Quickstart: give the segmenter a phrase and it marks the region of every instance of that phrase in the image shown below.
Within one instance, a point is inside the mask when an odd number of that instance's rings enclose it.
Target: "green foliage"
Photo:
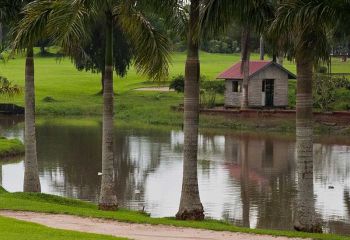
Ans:
[[[90,71],[96,73],[104,72],[105,64],[105,31],[101,31],[105,23],[100,20],[92,25],[91,37],[88,39],[90,40],[83,44],[84,57],[79,54],[72,56],[72,58],[78,70],[83,70]],[[126,74],[130,66],[132,58],[132,51],[131,47],[123,33],[117,26],[114,26],[113,32],[114,30],[113,39],[114,37],[113,45],[115,46],[113,49],[113,56],[114,68],[116,72],[119,76],[124,77]]]
[[[328,73],[328,68],[324,66],[319,66],[316,68],[316,72],[320,74],[324,74]]]
[[[174,77],[173,77],[169,86],[169,89],[172,89],[179,93],[183,93],[184,91],[184,75],[179,75]]]
[[[9,96],[7,97],[12,97],[21,93],[21,88],[17,85],[13,85],[7,78],[0,76],[0,95]]]
[[[225,81],[223,80],[214,81],[216,80],[212,81],[201,81],[201,89],[204,89],[206,91],[211,91],[216,93],[217,94],[224,94],[225,92]]]
[[[314,76],[313,83],[314,92],[313,93],[314,102],[314,106],[322,110],[322,111],[326,111],[331,110],[331,108],[332,104],[336,102],[337,90],[341,89],[342,88],[346,88],[350,85],[349,80],[343,77],[336,77],[329,75],[322,74],[318,74]]]
[[[225,81],[202,81],[201,84],[201,105],[202,105],[208,108],[212,108],[216,107],[217,102],[216,104],[217,95],[220,94],[224,94],[225,90]]]

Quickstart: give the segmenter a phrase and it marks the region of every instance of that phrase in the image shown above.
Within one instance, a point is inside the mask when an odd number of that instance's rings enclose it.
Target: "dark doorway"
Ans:
[[[265,87],[265,106],[268,107],[273,107],[274,105],[274,80],[272,79],[268,79],[264,80],[265,84],[264,83]]]

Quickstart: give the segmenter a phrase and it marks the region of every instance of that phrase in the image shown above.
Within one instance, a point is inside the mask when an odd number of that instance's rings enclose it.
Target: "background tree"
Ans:
[[[26,49],[25,78],[25,149],[25,162],[24,184],[23,188],[24,192],[40,192],[41,190],[37,161],[36,131],[35,126],[35,99],[34,76],[34,58],[33,49],[34,41],[28,40],[16,50]],[[1,18],[2,16],[1,22],[7,24],[11,30],[11,31],[15,33],[17,29],[13,27],[24,17],[21,11],[30,1],[14,0],[5,0],[1,2],[0,6]]]
[[[199,113],[199,101],[200,73],[199,50],[199,34],[200,8],[200,0],[191,0],[189,16],[188,31],[187,42],[188,40],[186,67],[185,66],[184,111],[184,152],[183,173],[183,177],[181,197],[179,209],[176,218],[183,220],[204,220],[204,210],[200,198],[198,184],[197,168],[198,154],[198,135]]]
[[[103,100],[102,163],[102,171],[101,190],[99,202],[99,208],[105,210],[115,210],[118,206],[115,191],[115,174],[113,166],[114,158],[113,138],[114,114],[114,98],[113,75],[114,57],[113,59],[114,47],[114,28],[116,24],[126,37],[134,50],[134,66],[139,73],[147,75],[151,78],[160,80],[168,75],[169,49],[169,41],[157,29],[153,27],[143,13],[152,7],[155,12],[160,12],[172,9],[178,1],[163,1],[151,0],[147,1],[125,0],[95,0],[87,1],[63,0],[59,1],[45,0],[36,0],[25,8],[25,18],[21,21],[16,41],[17,45],[22,46],[44,34],[49,37],[67,53],[74,56],[79,53],[83,54],[82,45],[91,39],[91,22],[103,22],[101,30],[105,32],[105,72]]]
[[[298,175],[298,204],[295,225],[296,230],[311,232],[318,232],[322,231],[320,224],[317,220],[315,215],[313,183],[313,103],[312,92],[313,66],[320,61],[329,61],[330,45],[329,39],[333,29],[342,18],[346,16],[344,9],[349,9],[349,1],[345,0],[336,1],[326,0],[285,0],[279,6],[276,18],[271,27],[271,32],[285,41],[287,41],[288,50],[296,60],[297,67],[296,128],[296,140]]]
[[[248,107],[249,64],[251,51],[251,35],[253,31],[258,35],[263,33],[269,23],[273,18],[273,6],[271,1],[259,0],[246,1],[244,0],[206,0],[206,2],[203,13],[202,25],[208,30],[207,33],[210,37],[221,32],[226,32],[228,28],[233,22],[237,22],[242,27],[241,44],[242,73],[243,77],[242,95],[241,102],[241,108],[244,109]]]
[[[89,41],[85,43],[83,47],[84,55],[79,54],[71,57],[73,60],[77,69],[81,71],[83,70],[88,71],[95,73],[101,73],[101,95],[103,92],[104,87],[105,69],[105,32],[101,31],[102,27],[103,29],[104,22],[97,22],[93,24],[91,37]],[[124,77],[127,73],[127,71],[131,63],[133,55],[131,47],[123,33],[116,24],[113,29],[114,32],[113,37],[113,42],[116,47],[113,48],[113,57],[114,69],[117,75]]]

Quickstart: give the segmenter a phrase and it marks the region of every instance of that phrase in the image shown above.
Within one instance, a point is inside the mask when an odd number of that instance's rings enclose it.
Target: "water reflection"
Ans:
[[[297,172],[295,144],[294,138],[243,134],[217,134],[205,133],[199,135],[199,162],[198,173],[200,193],[207,216],[218,219],[226,219],[235,224],[255,228],[292,229],[295,218],[297,202]],[[144,208],[154,216],[172,216],[177,212],[181,192],[183,133],[175,130],[171,131],[143,129],[116,128],[115,133],[115,168],[117,180],[115,188],[119,202],[122,206],[139,210]],[[101,170],[101,134],[99,125],[87,127],[57,125],[48,123],[37,126],[38,138],[38,160],[43,192],[57,194],[97,202],[101,180],[97,173]],[[314,209],[323,221],[326,231],[350,234],[350,146],[339,142],[332,144],[322,140],[314,145],[313,195],[315,198]],[[21,191],[23,177],[23,160],[19,159],[11,162],[2,162],[2,182],[4,187],[12,191]],[[21,125],[11,126],[3,126],[3,131],[15,135],[20,133]],[[332,185],[335,189],[328,189]]]

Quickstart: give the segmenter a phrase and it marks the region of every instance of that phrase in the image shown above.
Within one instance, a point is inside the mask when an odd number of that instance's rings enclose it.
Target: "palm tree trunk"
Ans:
[[[2,166],[0,163],[0,187],[2,187]]]
[[[116,194],[114,189],[115,185],[114,159],[113,140],[113,132],[114,104],[113,81],[113,24],[112,13],[109,12],[105,14],[107,19],[106,28],[106,59],[104,87],[103,97],[104,101],[103,112],[103,125],[102,148],[102,172],[101,189],[99,203],[99,209],[104,210],[116,210],[118,206],[117,205],[117,199]]]
[[[3,26],[1,21],[0,23],[0,48],[2,51],[3,39]]]
[[[250,208],[249,187],[249,162],[248,153],[249,149],[248,148],[249,142],[247,139],[243,138],[242,139],[240,143],[241,151],[240,150],[241,158],[241,171],[240,175],[241,181],[241,190],[242,212],[242,217],[243,227],[251,228],[250,227]]]
[[[284,58],[283,55],[279,54],[277,57],[277,63],[282,66],[283,66],[284,62]]]
[[[199,108],[199,89],[200,67],[197,34],[199,23],[199,4],[200,0],[191,0],[188,40],[188,54],[186,63],[185,78],[184,114],[184,156],[182,189],[179,210],[176,216],[177,219],[186,220],[200,220],[204,219],[204,211],[199,194],[197,170],[198,138]]]
[[[36,134],[35,121],[35,98],[34,75],[34,69],[33,48],[28,46],[27,52],[25,74],[25,158],[24,165],[25,163],[24,181],[23,192],[41,192],[41,188],[38,169],[37,158]]]
[[[260,60],[264,60],[265,56],[265,46],[264,39],[263,35],[261,35],[260,40]]]
[[[105,77],[105,73],[104,69],[101,73],[101,94],[105,93],[104,92],[104,83]]]
[[[249,24],[246,24],[243,28],[242,32],[241,47],[242,62],[243,82],[242,90],[241,103],[241,109],[247,109],[249,105],[248,86],[249,88],[249,72],[250,52],[250,29]]]
[[[322,230],[319,224],[316,223],[314,195],[313,176],[313,107],[312,88],[313,66],[312,62],[304,58],[297,58],[297,74],[298,78],[297,83],[297,102],[296,109],[297,113],[296,120],[296,143],[297,159],[298,181],[297,214],[296,213],[295,229],[300,231],[313,232],[321,232]]]

